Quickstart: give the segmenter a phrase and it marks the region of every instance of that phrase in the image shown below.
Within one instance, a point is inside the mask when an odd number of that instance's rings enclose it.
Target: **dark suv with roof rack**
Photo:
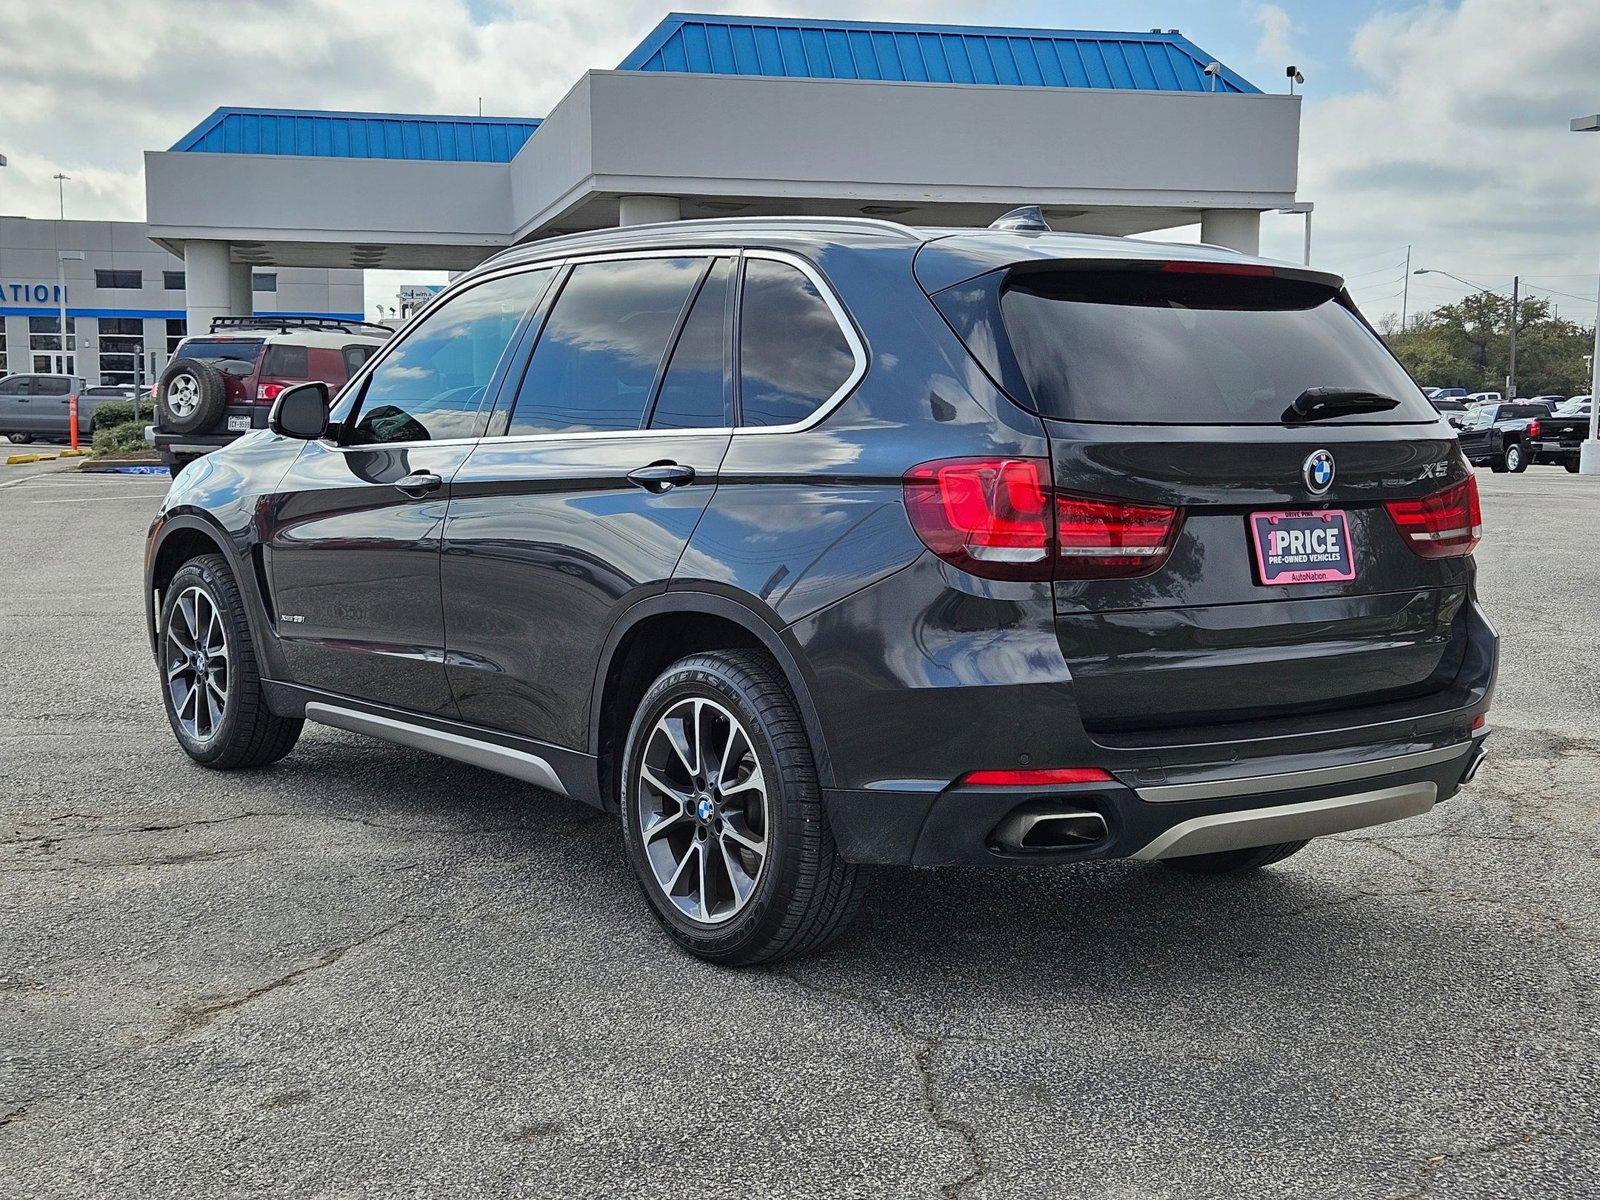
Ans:
[[[655,915],[679,945],[719,963],[756,963],[820,946],[846,925],[862,892],[861,863],[1039,865],[1125,857],[1216,874],[1259,869],[1327,835],[1425,813],[1468,781],[1481,759],[1498,644],[1476,600],[1477,486],[1451,432],[1353,306],[1338,277],[1207,247],[1056,234],[1025,215],[988,230],[918,230],[870,220],[765,219],[688,222],[561,238],[505,252],[454,282],[334,398],[318,383],[280,394],[267,432],[228,448],[176,481],[150,531],[144,594],[164,705],[182,749],[211,768],[263,767],[292,751],[306,719],[488,767],[617,815],[628,858]]]
[[[388,326],[360,321],[327,318],[263,315],[251,317],[222,317],[214,319],[208,336],[191,336],[181,341],[152,391],[157,422],[147,431],[147,441],[158,450],[174,476],[198,457],[227,444],[248,431],[265,428],[272,403],[285,387],[314,380],[336,389],[342,386],[394,333]]]

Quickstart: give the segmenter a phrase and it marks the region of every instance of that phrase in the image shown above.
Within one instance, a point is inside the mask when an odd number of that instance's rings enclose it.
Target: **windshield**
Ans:
[[[1332,422],[1388,423],[1433,422],[1438,416],[1380,340],[1325,285],[1283,278],[1241,277],[1176,272],[1091,269],[1015,274],[1001,295],[1001,313],[1018,365],[1041,415],[1078,421],[1172,424],[1280,424],[1290,405],[1308,388],[1350,389],[1395,399],[1396,408],[1334,416]]]
[[[1589,410],[1590,402],[1590,397],[1573,397],[1556,406],[1555,415],[1565,416],[1580,415],[1585,413]]]
[[[264,343],[260,340],[227,339],[223,340],[190,340],[182,345],[177,356],[208,361],[226,374],[242,377],[250,375],[254,371]]]
[[[1464,428],[1471,429],[1487,428],[1493,424],[1498,410],[1495,405],[1481,405],[1468,410],[1463,424]]]

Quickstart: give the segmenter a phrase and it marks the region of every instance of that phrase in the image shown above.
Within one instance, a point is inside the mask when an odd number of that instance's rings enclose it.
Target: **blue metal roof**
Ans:
[[[431,161],[509,163],[540,124],[540,119],[339,112],[308,110],[229,108],[217,109],[171,148],[175,151]]]
[[[1203,72],[1212,57],[1176,32],[1136,33],[838,21],[672,13],[621,63],[619,70],[724,74],[819,79],[848,79],[1196,92],[1211,91],[1211,81]],[[1217,80],[1217,91],[1256,94],[1260,89],[1224,66]]]

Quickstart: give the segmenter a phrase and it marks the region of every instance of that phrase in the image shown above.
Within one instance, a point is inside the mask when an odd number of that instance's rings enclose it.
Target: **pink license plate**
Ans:
[[[1249,515],[1252,544],[1260,582],[1264,585],[1279,585],[1350,581],[1355,578],[1354,558],[1346,513],[1341,510],[1298,510],[1254,513]]]

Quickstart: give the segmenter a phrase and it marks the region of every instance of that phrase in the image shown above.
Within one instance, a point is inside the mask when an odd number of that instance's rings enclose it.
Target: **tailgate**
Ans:
[[[1059,580],[1056,585],[1057,636],[1074,678],[1086,728],[1124,730],[1241,720],[1369,705],[1423,694],[1449,686],[1465,654],[1469,558],[1426,560],[1411,551],[1383,501],[1426,496],[1467,477],[1450,437],[1338,429],[1281,431],[1109,429],[1049,423],[1057,486],[1181,509],[1171,555],[1153,573],[1128,579]],[[1252,538],[1251,515],[1294,512],[1343,513],[1353,578],[1303,583],[1266,583]],[[1312,496],[1305,480],[1308,458],[1325,449],[1337,465],[1333,484],[1323,496]]]

